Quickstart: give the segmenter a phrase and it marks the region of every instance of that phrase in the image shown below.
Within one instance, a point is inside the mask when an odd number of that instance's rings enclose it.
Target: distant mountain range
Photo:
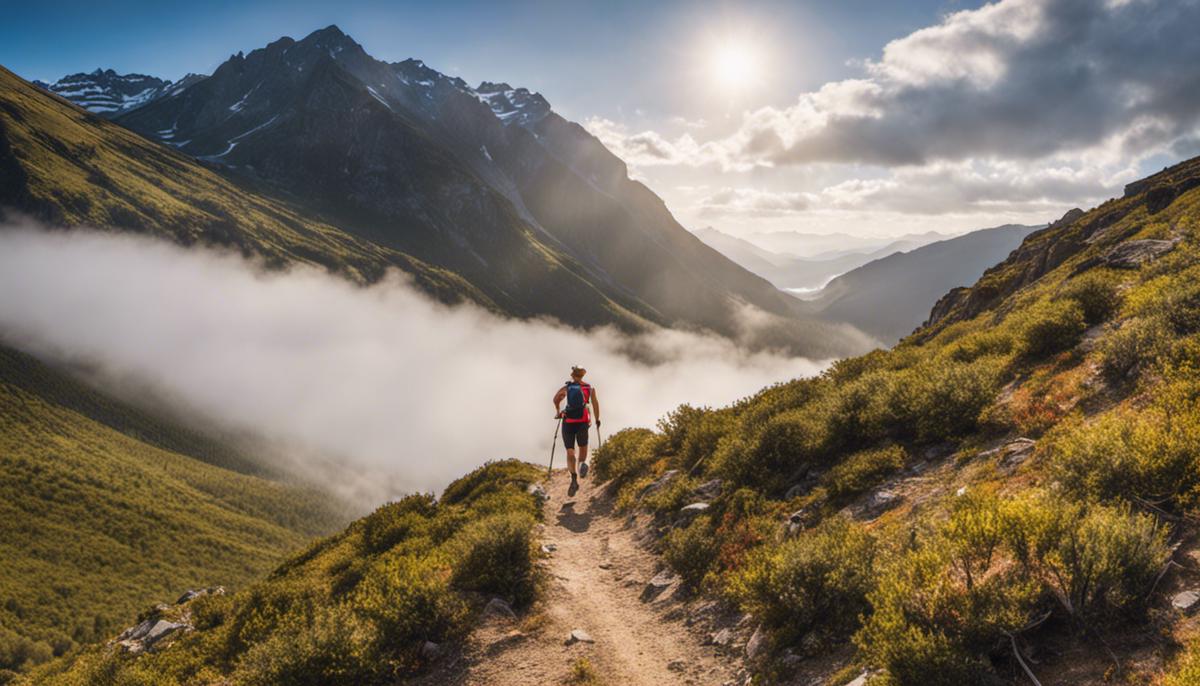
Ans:
[[[861,337],[810,319],[789,296],[704,244],[677,223],[659,197],[628,176],[626,165],[580,126],[557,115],[541,95],[505,84],[485,82],[473,88],[411,59],[391,64],[374,59],[349,37],[332,25],[297,41],[287,37],[224,62],[211,75],[180,86],[99,72],[89,82],[136,83],[152,90],[140,105],[106,112],[118,124],[201,162],[255,204],[283,203],[298,221],[324,225],[319,233],[340,243],[339,250],[286,248],[269,240],[268,251],[353,271],[357,277],[373,281],[389,265],[418,273],[423,284],[446,299],[467,298],[518,318],[547,315],[580,326],[614,324],[631,330],[654,324],[702,328],[739,337],[747,304],[769,314],[778,329],[772,340],[786,341],[793,352],[816,356],[842,355],[862,349]],[[40,128],[32,119],[6,127],[7,145],[0,144],[0,167],[19,168],[18,183],[0,190],[0,202],[57,222],[81,221],[141,231],[155,225],[179,240],[260,245],[264,224],[247,221],[238,204],[216,199],[221,211],[206,212],[181,178],[177,198],[208,213],[210,222],[184,230],[155,215],[159,208],[145,203],[153,177],[147,154],[178,171],[182,158],[161,150],[122,160],[106,159],[115,168],[87,172],[109,188],[104,197],[95,197],[94,183],[80,184],[70,197],[50,188],[60,180],[41,176],[33,159],[39,155],[59,156],[63,163],[94,169],[97,163],[72,146],[43,146],[36,135],[17,140],[9,129]],[[48,89],[88,107],[111,107],[91,100],[90,87],[60,87],[69,77]],[[110,129],[77,130],[79,145],[96,136],[120,136]],[[358,258],[347,264],[343,249],[375,253],[369,264]],[[127,145],[100,145],[102,156],[127,152]],[[1,98],[13,99],[20,86],[6,82]],[[124,172],[141,167],[135,180]]]
[[[803,297],[822,288],[834,277],[879,258],[898,252],[906,251],[946,238],[945,234],[930,232],[885,239],[864,238],[840,234],[823,235],[794,232],[761,233],[753,234],[751,239],[742,239],[708,227],[693,232],[698,238],[742,266],[770,281],[779,288],[791,291]],[[804,251],[812,256],[803,257],[796,253],[769,249],[767,245]],[[830,249],[837,242],[849,247]]]
[[[1042,226],[1005,225],[976,231],[953,238],[928,244],[906,252],[896,252],[856,268],[835,278],[812,300],[805,303],[811,313],[828,321],[849,323],[890,345],[912,332],[926,320],[931,304],[951,289],[975,283],[987,268],[1001,261],[1020,246],[1025,237]]]
[[[34,80],[34,84],[72,101],[90,111],[105,116],[112,117],[149,103],[162,97],[173,95],[204,78],[200,75],[190,74],[174,84],[170,81],[142,74],[119,74],[111,69],[97,69],[90,73],[80,73],[68,75],[51,84]]]

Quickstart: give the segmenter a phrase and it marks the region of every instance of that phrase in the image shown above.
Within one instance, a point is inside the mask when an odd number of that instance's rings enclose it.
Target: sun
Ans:
[[[710,75],[717,87],[728,93],[736,93],[748,90],[760,82],[762,77],[763,61],[760,53],[753,44],[741,39],[728,39],[716,43],[711,49],[708,66]]]

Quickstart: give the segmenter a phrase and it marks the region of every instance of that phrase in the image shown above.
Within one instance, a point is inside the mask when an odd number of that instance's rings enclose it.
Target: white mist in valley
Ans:
[[[631,337],[611,329],[576,330],[554,322],[508,320],[471,305],[444,306],[421,294],[398,273],[369,288],[310,267],[268,272],[258,264],[226,252],[179,246],[151,239],[87,231],[53,232],[21,228],[0,231],[0,334],[8,343],[53,362],[85,363],[97,370],[98,379],[112,387],[149,389],[178,409],[233,431],[261,436],[315,471],[308,472],[369,505],[402,491],[435,490],[487,460],[514,457],[545,464],[555,428],[551,398],[573,362],[585,365],[601,400],[605,435],[627,426],[649,426],[678,404],[724,405],[770,384],[818,372],[825,363],[743,350],[724,338],[667,330]],[[646,351],[653,364],[630,359],[626,350]],[[555,460],[564,464],[561,444]]]

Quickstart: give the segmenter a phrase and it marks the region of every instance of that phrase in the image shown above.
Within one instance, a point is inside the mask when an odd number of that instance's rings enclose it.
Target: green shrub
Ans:
[[[332,683],[377,683],[387,672],[388,664],[371,653],[379,638],[373,633],[375,628],[344,607],[334,607],[319,613],[310,621],[299,621],[274,634],[267,640],[253,646],[241,660],[235,676],[237,683],[253,686],[321,686]]]
[[[669,532],[663,542],[663,559],[678,574],[685,585],[693,589],[699,587],[717,556],[717,542],[713,535],[711,520],[708,516],[697,516],[686,528],[676,528]]]
[[[1120,306],[1119,277],[1116,273],[1095,270],[1091,270],[1070,279],[1059,294],[1059,298],[1074,301],[1080,306],[1084,320],[1089,326],[1098,324],[1110,318]]]
[[[777,545],[761,548],[749,556],[744,567],[733,575],[729,583],[729,591],[747,611],[753,614],[772,630],[782,644],[794,644],[807,633],[816,632],[821,638],[834,638],[848,635],[857,627],[859,615],[867,610],[866,598],[873,582],[876,541],[864,528],[843,518],[835,517],[816,528]]]
[[[1020,352],[1027,357],[1036,358],[1044,357],[1074,347],[1087,326],[1083,309],[1078,302],[1071,300],[1061,300],[1034,307],[1024,315],[1020,324]]]
[[[535,591],[533,538],[532,529],[535,520],[523,513],[504,513],[491,515],[466,525],[448,545],[454,560],[453,585],[458,588],[502,597],[519,606],[531,602]]]
[[[955,363],[947,361],[936,361],[911,370],[905,380],[905,385],[910,387],[910,416],[903,421],[906,427],[914,426],[919,440],[930,442],[954,439],[978,429],[981,413],[995,399],[1005,361],[997,357],[983,357],[968,363]]]
[[[1192,281],[1182,279],[1172,284],[1173,287],[1167,290],[1160,306],[1163,315],[1166,321],[1178,335],[1187,335],[1200,331],[1200,285]]]
[[[434,514],[435,505],[432,495],[417,494],[406,497],[399,501],[384,505],[363,521],[362,539],[367,551],[377,553],[389,549],[408,537],[422,533],[427,529],[429,520]]]
[[[988,683],[991,678],[988,654],[1005,632],[1014,631],[1026,623],[1039,593],[1036,585],[1019,574],[1011,573],[995,565],[1005,511],[995,498],[969,496],[954,506],[950,519],[942,528],[895,557],[883,568],[868,599],[873,610],[855,640],[871,661],[885,668],[892,680],[900,684],[927,684],[933,686]]]
[[[1150,517],[1130,512],[1127,508],[1077,503],[1059,497],[1042,495],[1026,498],[1014,506],[1006,531],[1007,543],[1013,554],[1031,574],[1045,583],[1069,614],[1082,619],[1122,612],[1141,610],[1145,592],[1168,556],[1165,535]]]
[[[738,484],[755,486],[767,492],[774,492],[785,489],[793,475],[823,463],[827,457],[826,444],[829,434],[827,421],[817,408],[803,407],[774,416],[747,442],[735,441],[728,444],[729,452],[718,460],[722,476]]]
[[[1196,503],[1200,481],[1200,421],[1195,412],[1196,404],[1180,398],[1171,410],[1155,407],[1138,410],[1114,410],[1087,424],[1074,424],[1062,427],[1049,438],[1050,473],[1068,490],[1080,496],[1098,500],[1125,499],[1159,502],[1185,506]]]
[[[1127,320],[1117,329],[1107,334],[1100,342],[1098,348],[1100,357],[1101,371],[1108,380],[1115,383],[1123,382],[1143,369],[1154,366],[1161,358],[1169,338],[1167,328],[1159,317],[1144,317]]]
[[[612,481],[618,487],[645,475],[651,466],[658,460],[662,443],[660,438],[651,430],[642,428],[621,430],[610,437],[591,459],[595,477],[599,481]]]
[[[851,455],[828,471],[823,480],[830,498],[843,498],[867,491],[881,483],[884,479],[902,468],[906,462],[907,454],[902,447],[893,445],[871,450],[861,451]]]
[[[1172,668],[1163,681],[1162,686],[1194,686],[1200,683],[1200,641],[1192,641],[1177,660]]]

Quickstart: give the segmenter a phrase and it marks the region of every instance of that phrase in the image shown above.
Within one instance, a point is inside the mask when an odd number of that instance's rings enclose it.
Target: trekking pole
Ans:
[[[561,427],[562,419],[560,416],[557,421],[552,444],[552,448],[548,470],[548,477],[552,475],[553,461],[557,443],[557,437]]]

